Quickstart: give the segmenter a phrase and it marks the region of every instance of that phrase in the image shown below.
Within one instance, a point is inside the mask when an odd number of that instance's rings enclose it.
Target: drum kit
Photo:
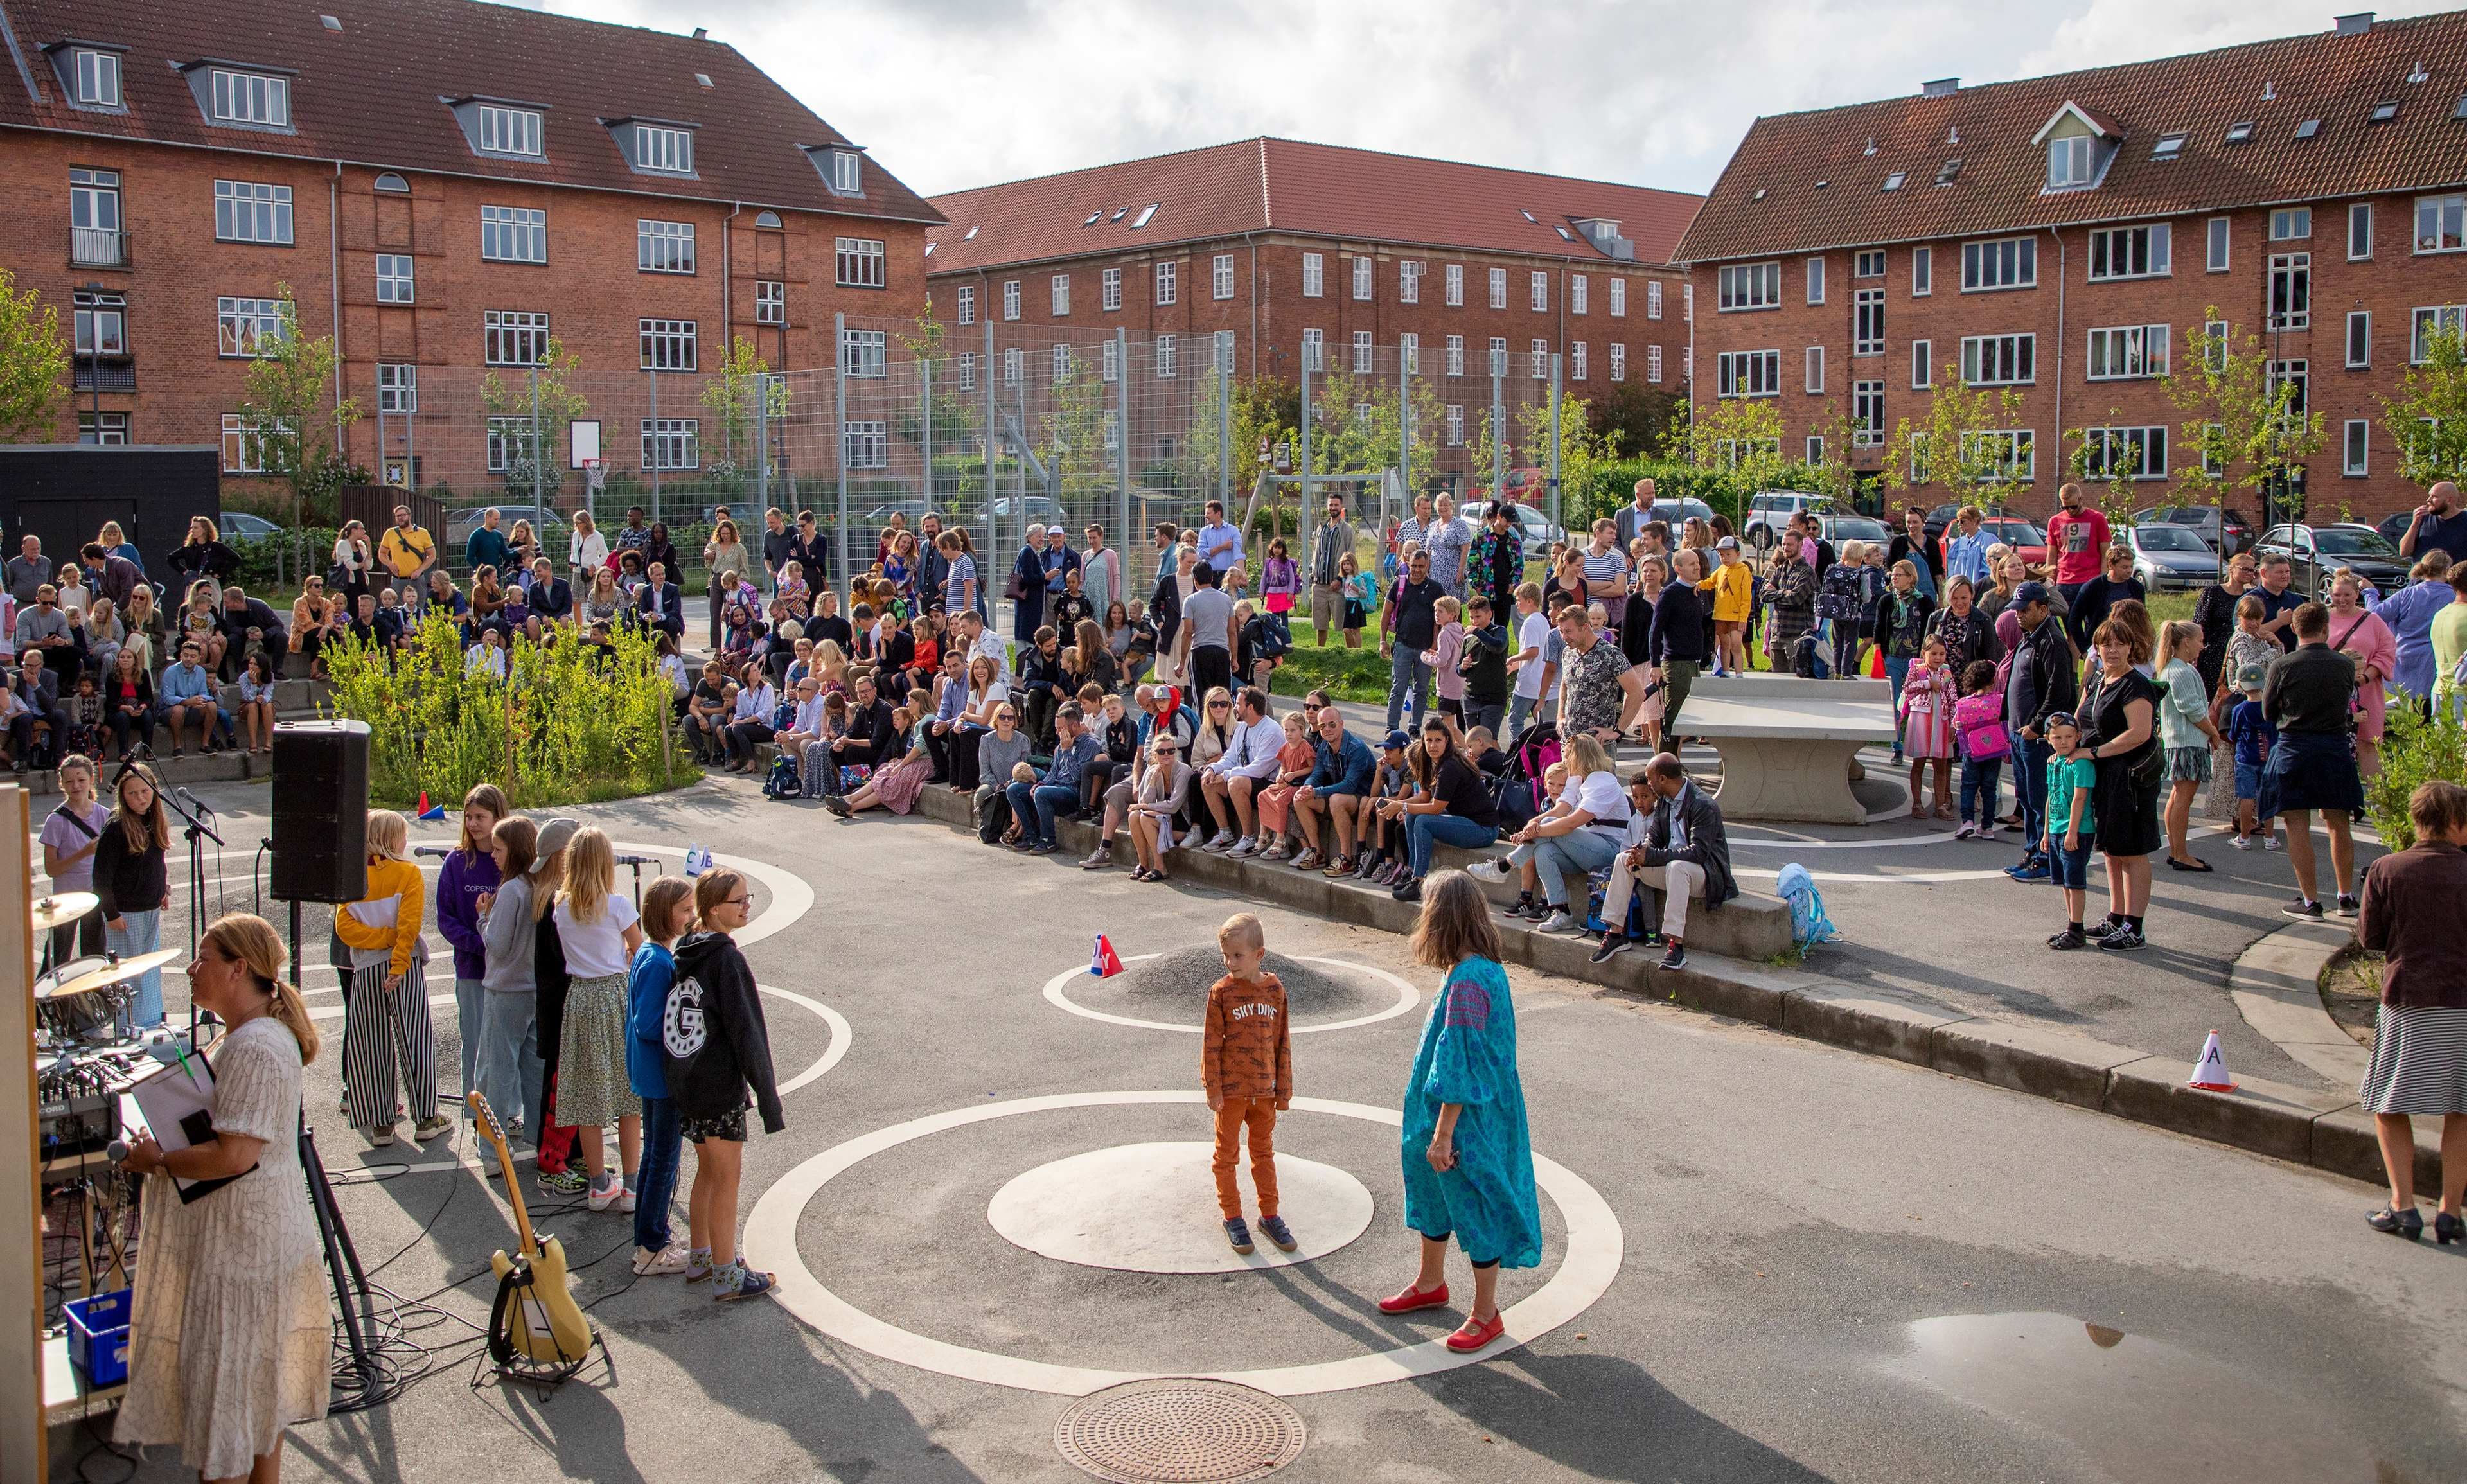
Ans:
[[[37,1052],[65,1050],[113,1042],[128,1022],[128,1010],[137,983],[146,974],[171,964],[182,956],[175,949],[124,957],[116,955],[71,959],[49,967],[36,978],[33,991],[36,1020]],[[37,898],[33,907],[33,928],[38,935],[77,924],[99,906],[98,896],[84,892],[70,892]]]

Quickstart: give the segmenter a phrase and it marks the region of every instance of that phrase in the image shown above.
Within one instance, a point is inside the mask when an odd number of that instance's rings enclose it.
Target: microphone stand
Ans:
[[[189,864],[191,956],[194,959],[201,937],[205,891],[205,868],[199,840],[211,840],[219,849],[226,842],[205,820],[214,816],[214,810],[184,788],[170,790],[157,789],[157,797],[185,822],[183,833],[189,846]],[[195,1047],[199,1012],[192,997],[189,1008],[191,1046]]]

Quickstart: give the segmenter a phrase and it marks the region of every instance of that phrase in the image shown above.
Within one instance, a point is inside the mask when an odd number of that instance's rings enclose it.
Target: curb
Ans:
[[[2192,1089],[2182,1083],[2189,1060],[2161,1057],[2060,1029],[1986,1017],[1920,995],[1836,982],[1812,975],[1691,953],[1689,969],[1664,973],[1637,952],[1593,966],[1589,940],[1502,926],[1505,957],[1550,973],[1600,985],[1609,992],[1747,1022],[1788,1034],[2090,1110],[2377,1184],[2385,1180],[2372,1121],[2350,1091],[2308,1090],[2253,1078],[2224,1095]],[[1188,849],[1175,852],[1175,878],[1345,922],[1399,933],[1410,932],[1419,911],[1380,889]],[[916,812],[973,835],[974,805],[941,785],[927,786]],[[2438,1148],[2418,1128],[2418,1187],[2437,1188]],[[1084,853],[1094,845],[1098,830],[1088,823],[1063,821],[1056,832],[1063,849]]]

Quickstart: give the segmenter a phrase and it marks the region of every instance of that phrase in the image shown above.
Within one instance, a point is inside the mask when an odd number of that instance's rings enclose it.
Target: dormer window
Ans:
[[[860,153],[851,149],[834,149],[829,152],[830,174],[829,179],[830,189],[837,194],[855,196],[862,194],[862,169]]]
[[[216,68],[209,69],[210,116],[218,122],[280,128],[290,127],[288,78]]]
[[[2047,187],[2050,191],[2079,188],[2094,183],[2096,161],[2096,141],[2089,136],[2079,136],[2048,141]]]
[[[635,167],[639,169],[682,174],[692,173],[692,133],[690,129],[639,123],[633,127]]]
[[[120,56],[114,52],[89,47],[77,47],[72,52],[72,71],[75,101],[80,105],[107,108],[123,107]]]
[[[485,152],[537,158],[544,154],[544,139],[541,113],[536,110],[485,103],[477,107],[478,147]]]

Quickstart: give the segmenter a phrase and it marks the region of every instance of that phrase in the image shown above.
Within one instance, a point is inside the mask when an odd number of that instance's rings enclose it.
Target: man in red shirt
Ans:
[[[2070,607],[2084,585],[2101,574],[2104,553],[2110,542],[2110,526],[2104,514],[2094,508],[2084,508],[2084,490],[2079,483],[2066,483],[2059,490],[2060,510],[2048,524],[2048,538],[2055,583]]]

